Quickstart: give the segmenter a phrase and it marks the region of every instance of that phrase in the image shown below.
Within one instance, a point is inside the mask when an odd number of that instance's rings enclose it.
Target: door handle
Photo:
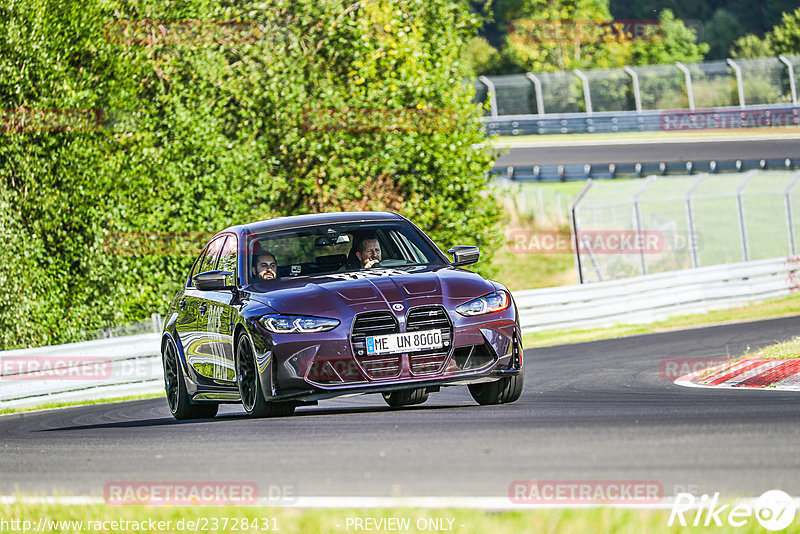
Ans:
[[[184,299],[180,300],[179,305],[180,310],[184,310],[186,306],[186,301],[187,300]]]
[[[203,303],[199,306],[199,309],[201,316],[205,314],[207,310],[208,309],[207,304]]]

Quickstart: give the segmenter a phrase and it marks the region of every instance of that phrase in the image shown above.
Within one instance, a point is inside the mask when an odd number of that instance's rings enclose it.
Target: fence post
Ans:
[[[577,206],[585,195],[593,185],[593,179],[587,179],[584,185],[575,198],[570,203],[568,208],[569,214],[571,235],[574,246],[574,257],[575,265],[578,276],[578,280],[580,284],[584,284],[580,255],[580,246],[578,225],[578,221],[576,213]]]
[[[693,90],[691,74],[688,68],[681,62],[676,62],[676,67],[682,71],[684,75],[685,80],[685,84],[688,98],[689,107],[690,111],[695,109]]]
[[[743,82],[741,68],[732,59],[728,58],[727,61],[728,65],[734,70],[736,78],[737,84],[738,94],[739,100],[739,104],[741,108],[746,108],[745,101]]]
[[[493,83],[490,79],[485,76],[479,76],[479,80],[487,87],[489,99],[490,107],[490,114],[492,118],[497,118],[498,114],[498,109],[497,104],[495,87]]]
[[[790,87],[792,100],[792,104],[796,106],[798,103],[797,98],[796,83],[794,75],[794,69],[793,65],[789,59],[783,55],[779,55],[778,59],[786,65],[788,73],[790,83]]]
[[[756,172],[752,170],[744,179],[737,189],[737,204],[740,230],[742,245],[742,249],[744,258],[743,261],[750,261],[749,249],[748,244],[746,228],[743,209],[742,192],[743,190],[755,176]]]
[[[696,233],[692,201],[692,196],[694,192],[701,184],[704,180],[705,176],[701,175],[687,192],[685,200],[686,204],[688,224],[690,251],[690,257],[692,265],[692,268],[697,268],[699,264]]]
[[[151,316],[152,327],[154,333],[160,333],[162,330],[162,316],[158,313],[152,313]]]
[[[638,74],[626,64],[623,68],[626,73],[631,77],[635,103],[636,111],[641,112],[642,110],[640,88]]]
[[[793,222],[793,215],[791,203],[791,191],[796,184],[800,179],[800,173],[797,173],[785,190],[784,193],[785,208],[786,212],[790,245],[790,256],[796,256],[796,249]]]
[[[634,226],[637,239],[643,234],[643,227],[641,217],[641,212],[639,202],[640,197],[643,195],[652,183],[655,178],[654,176],[650,176],[645,180],[645,184],[633,195],[634,219]],[[645,252],[642,248],[640,251],[640,266],[641,274],[643,275],[647,274],[647,268],[645,256]],[[642,243],[646,243],[645,239]]]
[[[544,115],[545,111],[543,99],[543,95],[541,82],[538,77],[533,74],[529,72],[526,75],[526,77],[533,82],[536,97],[537,111],[539,115]]]
[[[590,89],[588,79],[579,69],[574,69],[574,74],[581,80],[582,84],[586,109],[586,114],[593,114],[592,103]]]

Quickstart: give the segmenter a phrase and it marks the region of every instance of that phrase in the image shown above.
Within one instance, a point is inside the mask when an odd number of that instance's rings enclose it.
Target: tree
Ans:
[[[672,63],[677,61],[688,62],[694,62],[701,61],[710,48],[706,43],[698,43],[695,29],[687,28],[683,22],[675,17],[671,10],[665,9],[660,14],[659,19],[661,34],[659,39],[637,41],[632,44],[629,62],[634,65],[650,65]]]
[[[734,44],[730,53],[735,57],[744,58],[767,57],[779,54],[791,55],[800,53],[800,7],[793,12],[783,13],[781,24],[776,26],[762,38],[753,34],[749,34],[738,39]]]
[[[730,51],[730,55],[735,58],[751,58],[770,57],[776,55],[769,34],[762,39],[753,34],[748,34],[741,37],[735,41]]]
[[[779,54],[800,54],[800,7],[793,12],[783,14],[781,24],[775,27],[769,35],[770,41],[775,52]]]
[[[709,22],[705,24],[704,31],[704,40],[709,46],[708,59],[723,59],[727,57],[729,52],[730,44],[743,34],[744,30],[737,18],[728,11],[722,8],[715,11],[713,16]]]
[[[0,261],[0,347],[10,347],[78,340],[104,325],[148,318],[151,312],[163,312],[207,235],[232,224],[283,215],[353,209],[391,209],[408,216],[445,248],[460,243],[482,246],[481,272],[489,275],[491,254],[500,245],[499,208],[486,189],[494,154],[474,147],[485,139],[461,54],[480,22],[463,2],[444,0],[284,0],[251,1],[189,0],[179,5],[152,0],[11,0],[0,12],[0,108],[11,111],[10,134],[0,138],[0,235],[9,246]],[[21,125],[12,121],[29,110],[99,110],[102,123],[77,129]]]
[[[484,37],[473,37],[468,43],[464,50],[461,59],[470,70],[473,77],[481,75],[492,74],[498,72],[502,65],[499,51],[489,44],[489,43]]]

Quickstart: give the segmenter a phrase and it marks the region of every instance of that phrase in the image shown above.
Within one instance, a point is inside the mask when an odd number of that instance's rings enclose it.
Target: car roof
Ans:
[[[241,225],[232,226],[218,233],[231,232],[242,233],[261,233],[267,231],[281,230],[321,224],[347,223],[354,222],[390,221],[405,220],[401,215],[391,212],[330,212],[332,213],[311,214],[281,217],[264,220]]]

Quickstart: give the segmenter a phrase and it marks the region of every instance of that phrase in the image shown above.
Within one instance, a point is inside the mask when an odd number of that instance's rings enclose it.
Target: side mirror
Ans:
[[[479,260],[480,254],[479,248],[475,246],[455,246],[447,251],[448,253],[453,255],[453,260],[452,265],[457,266],[463,266],[473,264]]]
[[[197,274],[192,279],[195,286],[198,290],[209,291],[233,289],[234,286],[227,284],[228,279],[233,276],[233,273],[229,271],[208,271],[206,272]]]

